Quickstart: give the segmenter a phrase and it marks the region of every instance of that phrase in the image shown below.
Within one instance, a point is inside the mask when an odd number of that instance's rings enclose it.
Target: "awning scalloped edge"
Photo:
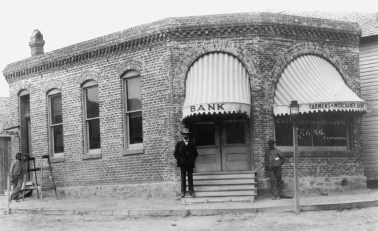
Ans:
[[[299,115],[313,114],[317,113],[328,112],[355,112],[366,113],[366,110],[364,109],[325,109],[321,110],[313,111],[303,112],[299,112]],[[275,113],[275,116],[289,116],[289,113]]]
[[[227,111],[229,112],[223,111],[225,112],[205,112],[195,113],[188,115],[183,118],[184,119],[196,116],[207,115],[234,115],[238,114],[240,115],[244,115],[248,117],[249,117],[248,113],[244,111]]]

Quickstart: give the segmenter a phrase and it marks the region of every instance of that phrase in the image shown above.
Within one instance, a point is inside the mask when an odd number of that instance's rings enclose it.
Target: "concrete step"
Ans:
[[[249,185],[210,185],[196,186],[195,189],[196,192],[200,192],[215,191],[226,191],[249,190],[254,190],[256,189],[255,185],[251,184]]]
[[[232,196],[228,197],[227,196],[225,197],[193,197],[195,198],[190,197],[186,197],[181,199],[182,204],[186,205],[190,204],[203,203],[210,203],[229,202],[249,202],[254,203],[255,199],[255,196],[240,196],[236,197]]]
[[[183,204],[203,203],[214,202],[241,201],[245,201],[254,202],[255,198],[257,194],[256,183],[256,173],[251,171],[236,171],[234,172],[218,172],[196,173],[193,174],[193,183],[196,196],[195,198],[190,197],[188,192],[185,198],[182,198],[181,200]]]
[[[207,185],[237,185],[252,184],[256,184],[256,183],[255,179],[227,179],[223,180],[193,180],[193,182],[194,186]]]
[[[212,179],[254,179],[256,178],[255,174],[234,174],[226,175],[221,174],[217,175],[193,175],[193,180],[200,180],[207,179],[205,180]]]
[[[223,197],[240,196],[255,196],[256,194],[257,193],[253,190],[250,190],[246,191],[219,191],[201,192],[197,191],[195,194],[195,196],[199,198],[202,197]]]
[[[193,175],[223,175],[240,174],[256,174],[256,172],[254,171],[218,171],[216,172],[205,172],[193,173]]]

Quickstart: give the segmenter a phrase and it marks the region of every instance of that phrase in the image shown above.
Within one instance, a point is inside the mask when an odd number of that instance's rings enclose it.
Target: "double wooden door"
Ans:
[[[199,155],[196,161],[194,172],[227,171],[244,171],[251,170],[250,141],[250,130],[249,119],[225,119],[223,120],[207,120],[194,122],[191,127],[193,137],[196,143]]]

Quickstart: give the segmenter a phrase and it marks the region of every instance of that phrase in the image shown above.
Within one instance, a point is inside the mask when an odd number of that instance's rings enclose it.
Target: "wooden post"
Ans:
[[[294,120],[293,125],[293,132],[294,150],[294,177],[295,195],[295,214],[299,214],[300,209],[299,200],[299,185],[298,160],[299,153],[298,150],[298,131],[297,124]]]
[[[8,173],[7,176],[7,213],[9,216],[10,212],[10,184],[11,186],[10,181],[10,173]]]

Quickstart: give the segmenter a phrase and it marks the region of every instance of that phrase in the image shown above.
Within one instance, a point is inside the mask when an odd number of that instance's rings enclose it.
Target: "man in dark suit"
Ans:
[[[185,197],[186,189],[186,173],[188,176],[188,182],[189,192],[190,196],[195,197],[193,185],[193,171],[195,159],[197,158],[198,154],[195,143],[188,137],[190,133],[188,128],[183,128],[181,133],[182,135],[182,140],[178,141],[175,146],[174,157],[176,158],[178,167],[182,168],[181,169],[181,197]]]

